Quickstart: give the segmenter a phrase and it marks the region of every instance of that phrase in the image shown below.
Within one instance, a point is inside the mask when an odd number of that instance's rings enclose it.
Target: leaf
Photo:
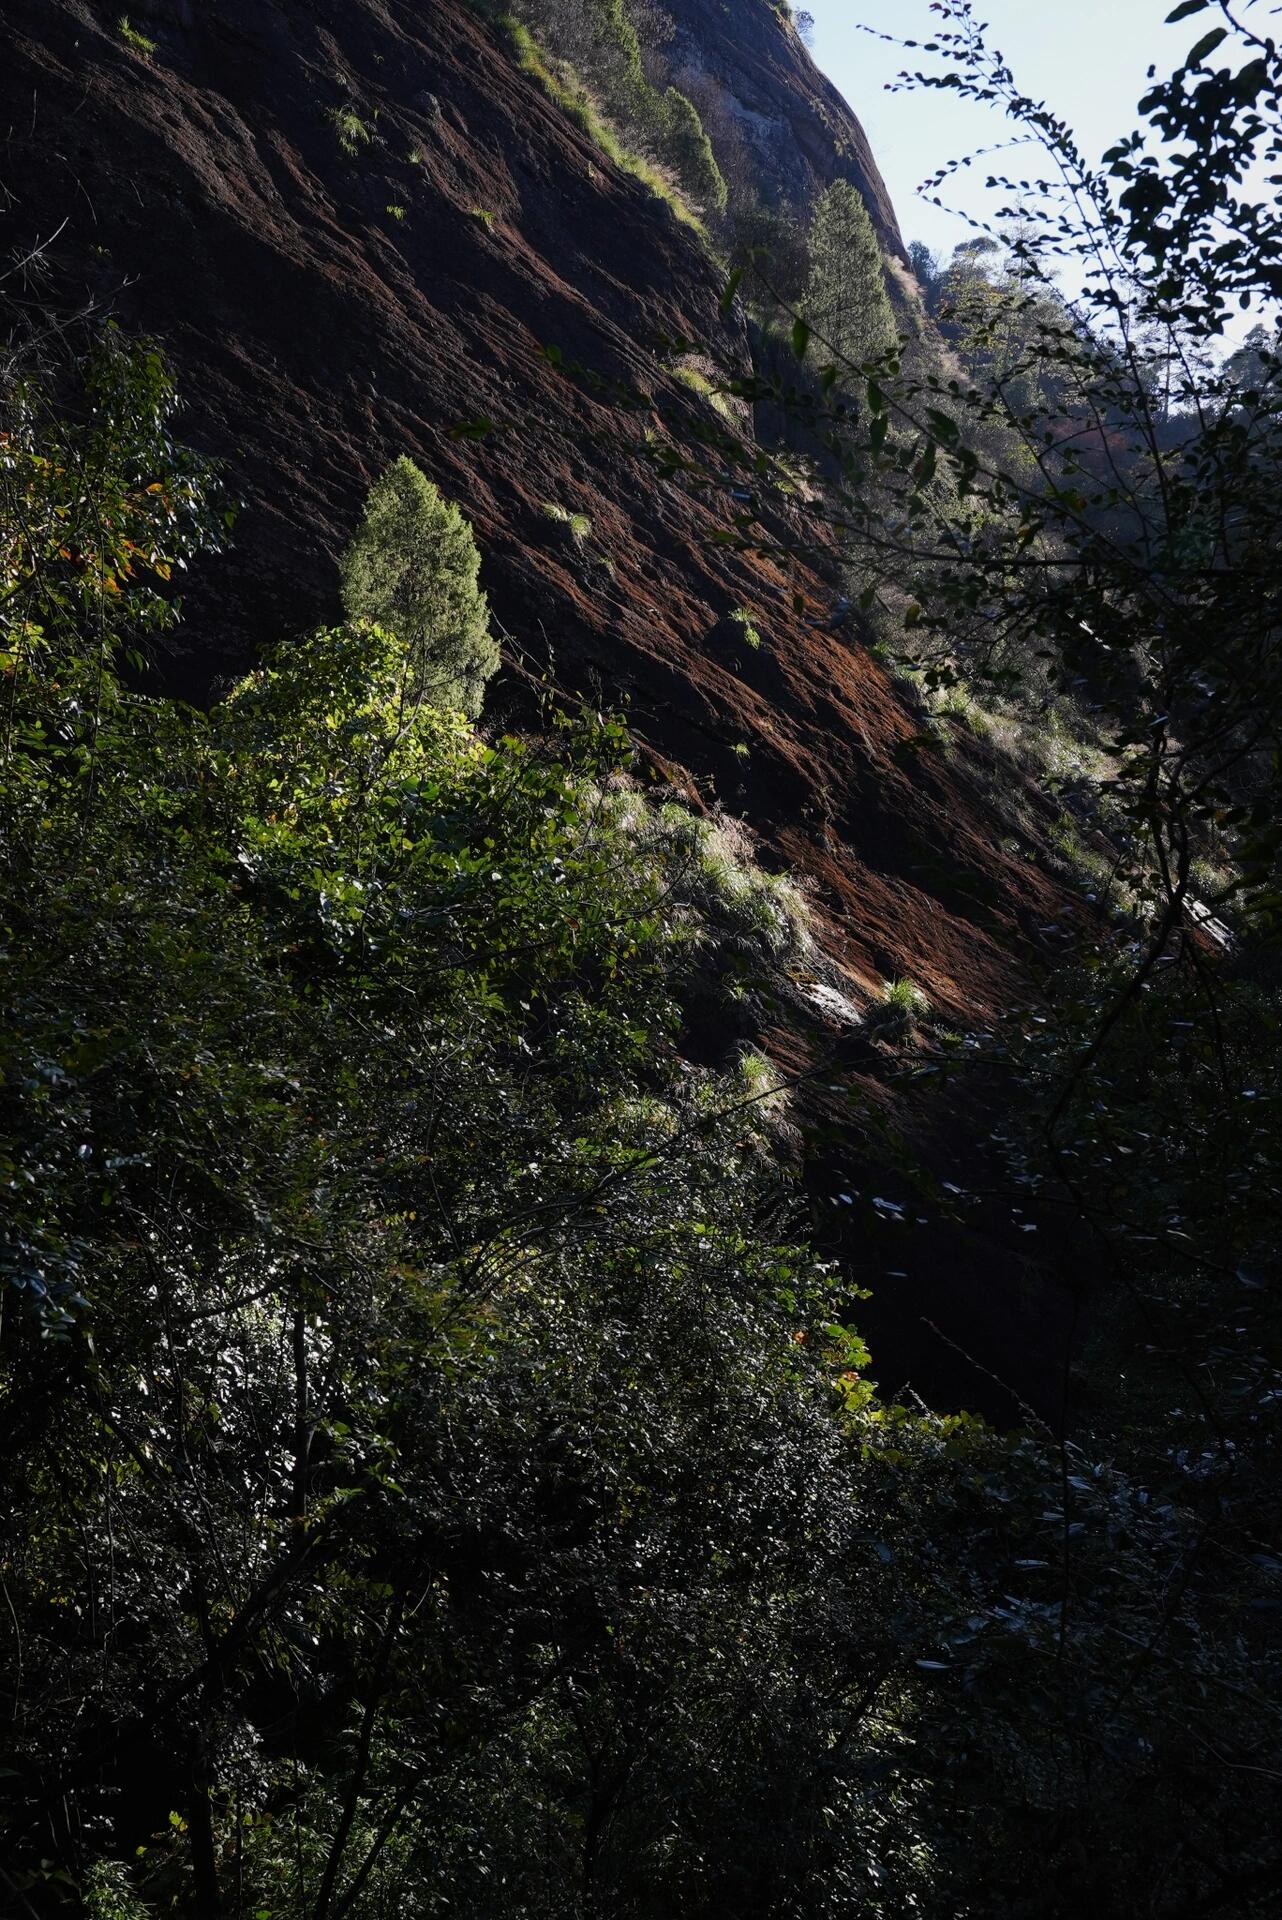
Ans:
[[[1181,0],[1181,4],[1166,16],[1165,24],[1174,24],[1188,17],[1206,9],[1211,0]]]
[[[792,330],[792,345],[795,356],[799,360],[804,359],[811,335],[811,330],[808,323],[803,319],[799,317],[794,322]]]
[[[1195,45],[1186,58],[1185,65],[1190,68],[1198,64],[1227,38],[1229,29],[1221,27],[1212,30]]]
[[[739,286],[743,279],[745,270],[743,266],[738,266],[731,272],[720,298],[720,309],[723,314],[729,313]]]

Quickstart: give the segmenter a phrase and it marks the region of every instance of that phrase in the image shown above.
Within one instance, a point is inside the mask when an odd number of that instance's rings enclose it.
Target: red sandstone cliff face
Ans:
[[[742,319],[720,312],[721,271],[662,201],[609,163],[505,53],[502,41],[459,0],[148,0],[133,13],[158,44],[150,59],[132,50],[117,29],[118,0],[5,0],[0,214],[4,252],[55,236],[48,255],[64,302],[90,290],[125,321],[161,337],[186,394],[185,437],[223,459],[228,489],[244,503],[233,549],[192,580],[173,679],[198,694],[276,639],[337,615],[336,565],[369,481],[394,454],[408,450],[473,520],[509,657],[489,711],[511,711],[524,660],[553,661],[560,685],[628,706],[633,729],[678,776],[746,817],[809,886],[852,997],[906,974],[962,1026],[1028,992],[1041,930],[1066,912],[1064,895],[1041,868],[1035,825],[1021,841],[993,813],[973,743],[948,756],[919,746],[921,724],[853,636],[798,617],[793,592],[819,612],[830,594],[812,574],[716,547],[729,503],[658,479],[646,451],[647,407],[623,415],[590,385],[558,374],[546,347],[700,425],[706,403],[671,380],[653,350],[662,335],[744,350]],[[742,104],[790,119],[772,138],[786,194],[805,192],[805,170],[854,166],[891,245],[894,220],[855,123],[763,0],[679,0],[683,36]],[[995,1231],[966,1248],[853,1249],[860,1277],[913,1267],[869,1308],[909,1348],[924,1308],[988,1358],[1028,1346],[1039,1297],[1011,1236]],[[369,136],[345,154],[333,114],[351,110]],[[582,544],[544,510],[548,501],[592,522]],[[764,641],[753,651],[728,613],[747,607]],[[931,1158],[934,1122],[914,1108],[920,1152]],[[840,1029],[781,1046],[843,1046]],[[458,436],[479,415],[494,423],[482,440]],[[845,154],[827,136],[844,113]],[[952,1154],[960,1131],[954,1114],[941,1153]]]

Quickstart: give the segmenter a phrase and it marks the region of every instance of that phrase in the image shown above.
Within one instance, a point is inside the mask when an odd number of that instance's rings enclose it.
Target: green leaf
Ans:
[[[745,270],[743,266],[738,266],[731,272],[720,298],[720,309],[723,314],[729,314],[737,290],[743,279]]]
[[[794,321],[792,332],[792,345],[795,356],[799,360],[804,359],[811,335],[811,330],[808,323],[803,318],[799,318]]]
[[[1212,30],[1197,43],[1187,56],[1185,66],[1190,67],[1198,64],[1227,38],[1229,29],[1221,27]]]

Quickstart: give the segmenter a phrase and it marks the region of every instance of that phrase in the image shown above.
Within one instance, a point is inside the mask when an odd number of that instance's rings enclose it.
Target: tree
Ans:
[[[663,153],[683,186],[699,206],[719,213],[724,212],[727,202],[727,187],[698,111],[686,94],[674,87],[668,87],[663,96],[663,104],[667,112],[668,125],[663,144]]]
[[[28,675],[54,674],[70,697],[70,681],[82,673],[95,682],[103,649],[110,651],[124,631],[156,633],[173,624],[180,607],[171,590],[174,575],[196,551],[218,548],[234,515],[217,509],[210,466],[173,440],[176,391],[157,349],[148,340],[128,340],[109,323],[72,363],[56,326],[37,344],[0,359],[0,671],[18,670],[5,703],[4,750],[10,745],[18,694]],[[17,320],[0,279],[0,328]]]
[[[414,692],[429,703],[475,716],[480,711],[485,687],[500,663],[498,647],[490,631],[487,598],[478,585],[480,556],[470,527],[456,506],[448,502],[408,456],[400,456],[370,490],[360,526],[341,560],[343,604],[349,618],[374,622],[396,633],[405,644],[417,681]]]
[[[1024,272],[1021,255],[1022,232],[1017,228],[1005,237],[1004,246],[986,235],[958,244],[947,264],[937,264],[928,296],[928,309],[945,341],[954,349],[971,382],[996,396],[1000,412],[1011,420],[1024,419],[1032,408],[1044,413],[1052,402],[1071,412],[1078,397],[1059,374],[1057,355],[1047,349],[1061,336],[1072,333],[1071,318],[1056,287],[1047,279]],[[1008,458],[1020,458],[1008,433],[1005,442]]]
[[[820,346],[851,366],[860,366],[883,355],[895,342],[896,332],[879,246],[862,196],[848,181],[838,180],[820,197],[813,212],[809,240],[811,269],[803,305]]]
[[[922,290],[923,298],[929,311],[933,312],[943,271],[938,257],[926,243],[920,240],[913,240],[909,246],[909,257],[913,272]]]

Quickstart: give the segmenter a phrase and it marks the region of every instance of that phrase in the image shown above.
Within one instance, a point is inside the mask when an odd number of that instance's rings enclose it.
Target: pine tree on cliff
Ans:
[[[341,561],[343,605],[349,618],[371,620],[395,633],[406,646],[419,676],[417,692],[432,704],[476,716],[481,707],[485,686],[497,667],[500,653],[489,627],[488,602],[478,583],[480,557],[469,523],[407,456],[400,456],[371,488],[360,524]]]
[[[838,179],[815,204],[809,233],[810,271],[802,307],[817,339],[819,357],[826,347],[841,360],[855,367],[884,353],[895,342],[896,330],[886,285],[880,249],[862,197],[850,183]]]

